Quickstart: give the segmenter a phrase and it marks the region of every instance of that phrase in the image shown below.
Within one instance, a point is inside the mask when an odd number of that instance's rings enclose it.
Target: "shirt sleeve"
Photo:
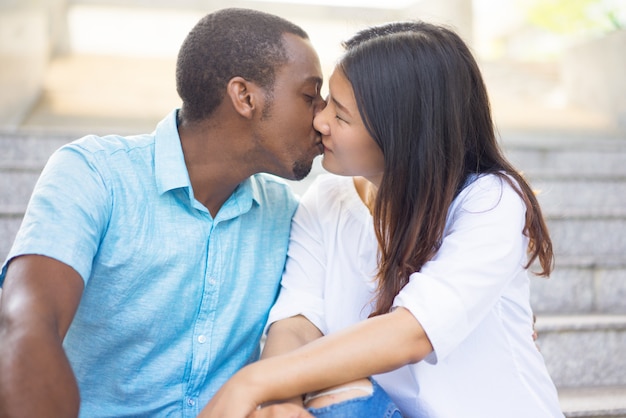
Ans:
[[[86,282],[91,272],[91,267],[110,213],[110,197],[92,154],[86,152],[76,145],[66,145],[52,155],[38,179],[13,246],[0,274],[0,285],[3,281],[9,261],[20,255],[31,254],[46,255],[73,267]]]
[[[324,287],[326,259],[326,254],[323,239],[322,229],[320,224],[318,198],[319,190],[319,182],[314,182],[304,195],[293,217],[286,266],[283,274],[279,296],[269,315],[268,326],[277,321],[297,315],[303,315],[325,334],[326,328],[324,318]]]
[[[442,360],[464,340],[498,302],[505,287],[522,270],[527,258],[528,239],[523,234],[525,219],[525,205],[520,197],[506,181],[494,175],[480,178],[463,190],[451,207],[441,247],[434,258],[423,266],[422,270],[411,275],[408,283],[395,298],[394,307],[405,307],[415,316],[424,329],[434,347],[434,354],[425,359],[433,363]]]

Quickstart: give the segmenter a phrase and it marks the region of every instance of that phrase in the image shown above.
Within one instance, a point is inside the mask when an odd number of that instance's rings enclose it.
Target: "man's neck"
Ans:
[[[179,131],[185,162],[196,200],[205,206],[214,217],[239,184],[253,174],[253,170],[245,164],[246,159],[241,157],[244,152],[239,145],[243,143],[242,135],[238,135],[231,130],[220,129],[212,126],[202,125],[204,126],[179,126]]]

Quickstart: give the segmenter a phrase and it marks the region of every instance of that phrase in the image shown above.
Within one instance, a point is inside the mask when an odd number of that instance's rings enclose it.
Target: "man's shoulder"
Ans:
[[[88,153],[96,153],[100,152],[109,153],[114,153],[122,150],[129,151],[133,149],[149,147],[154,145],[155,135],[147,134],[141,135],[124,136],[120,135],[107,135],[103,136],[93,135],[88,135],[75,140],[66,146],[72,147]]]

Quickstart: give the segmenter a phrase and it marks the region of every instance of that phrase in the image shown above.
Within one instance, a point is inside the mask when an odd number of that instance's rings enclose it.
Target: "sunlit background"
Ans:
[[[179,102],[174,86],[174,63],[179,46],[189,30],[206,12],[225,7],[250,7],[275,13],[294,21],[307,30],[320,55],[326,77],[340,53],[340,42],[362,27],[388,21],[417,18],[447,24],[454,27],[472,47],[483,69],[498,120],[503,126],[533,123],[549,124],[572,115],[581,124],[621,127],[626,122],[624,30],[626,19],[626,0],[336,0],[246,1],[154,0],[0,0],[0,129],[114,130],[127,131],[148,129]],[[603,46],[592,45],[589,53],[575,50],[605,39]],[[607,65],[599,62],[598,54],[607,55]]]

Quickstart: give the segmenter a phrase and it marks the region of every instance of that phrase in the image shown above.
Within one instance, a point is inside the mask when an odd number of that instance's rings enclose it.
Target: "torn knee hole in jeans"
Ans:
[[[374,390],[373,386],[371,385],[356,385],[346,386],[310,393],[305,395],[304,402],[305,407],[318,408],[334,404],[342,401],[364,397],[373,395]]]

